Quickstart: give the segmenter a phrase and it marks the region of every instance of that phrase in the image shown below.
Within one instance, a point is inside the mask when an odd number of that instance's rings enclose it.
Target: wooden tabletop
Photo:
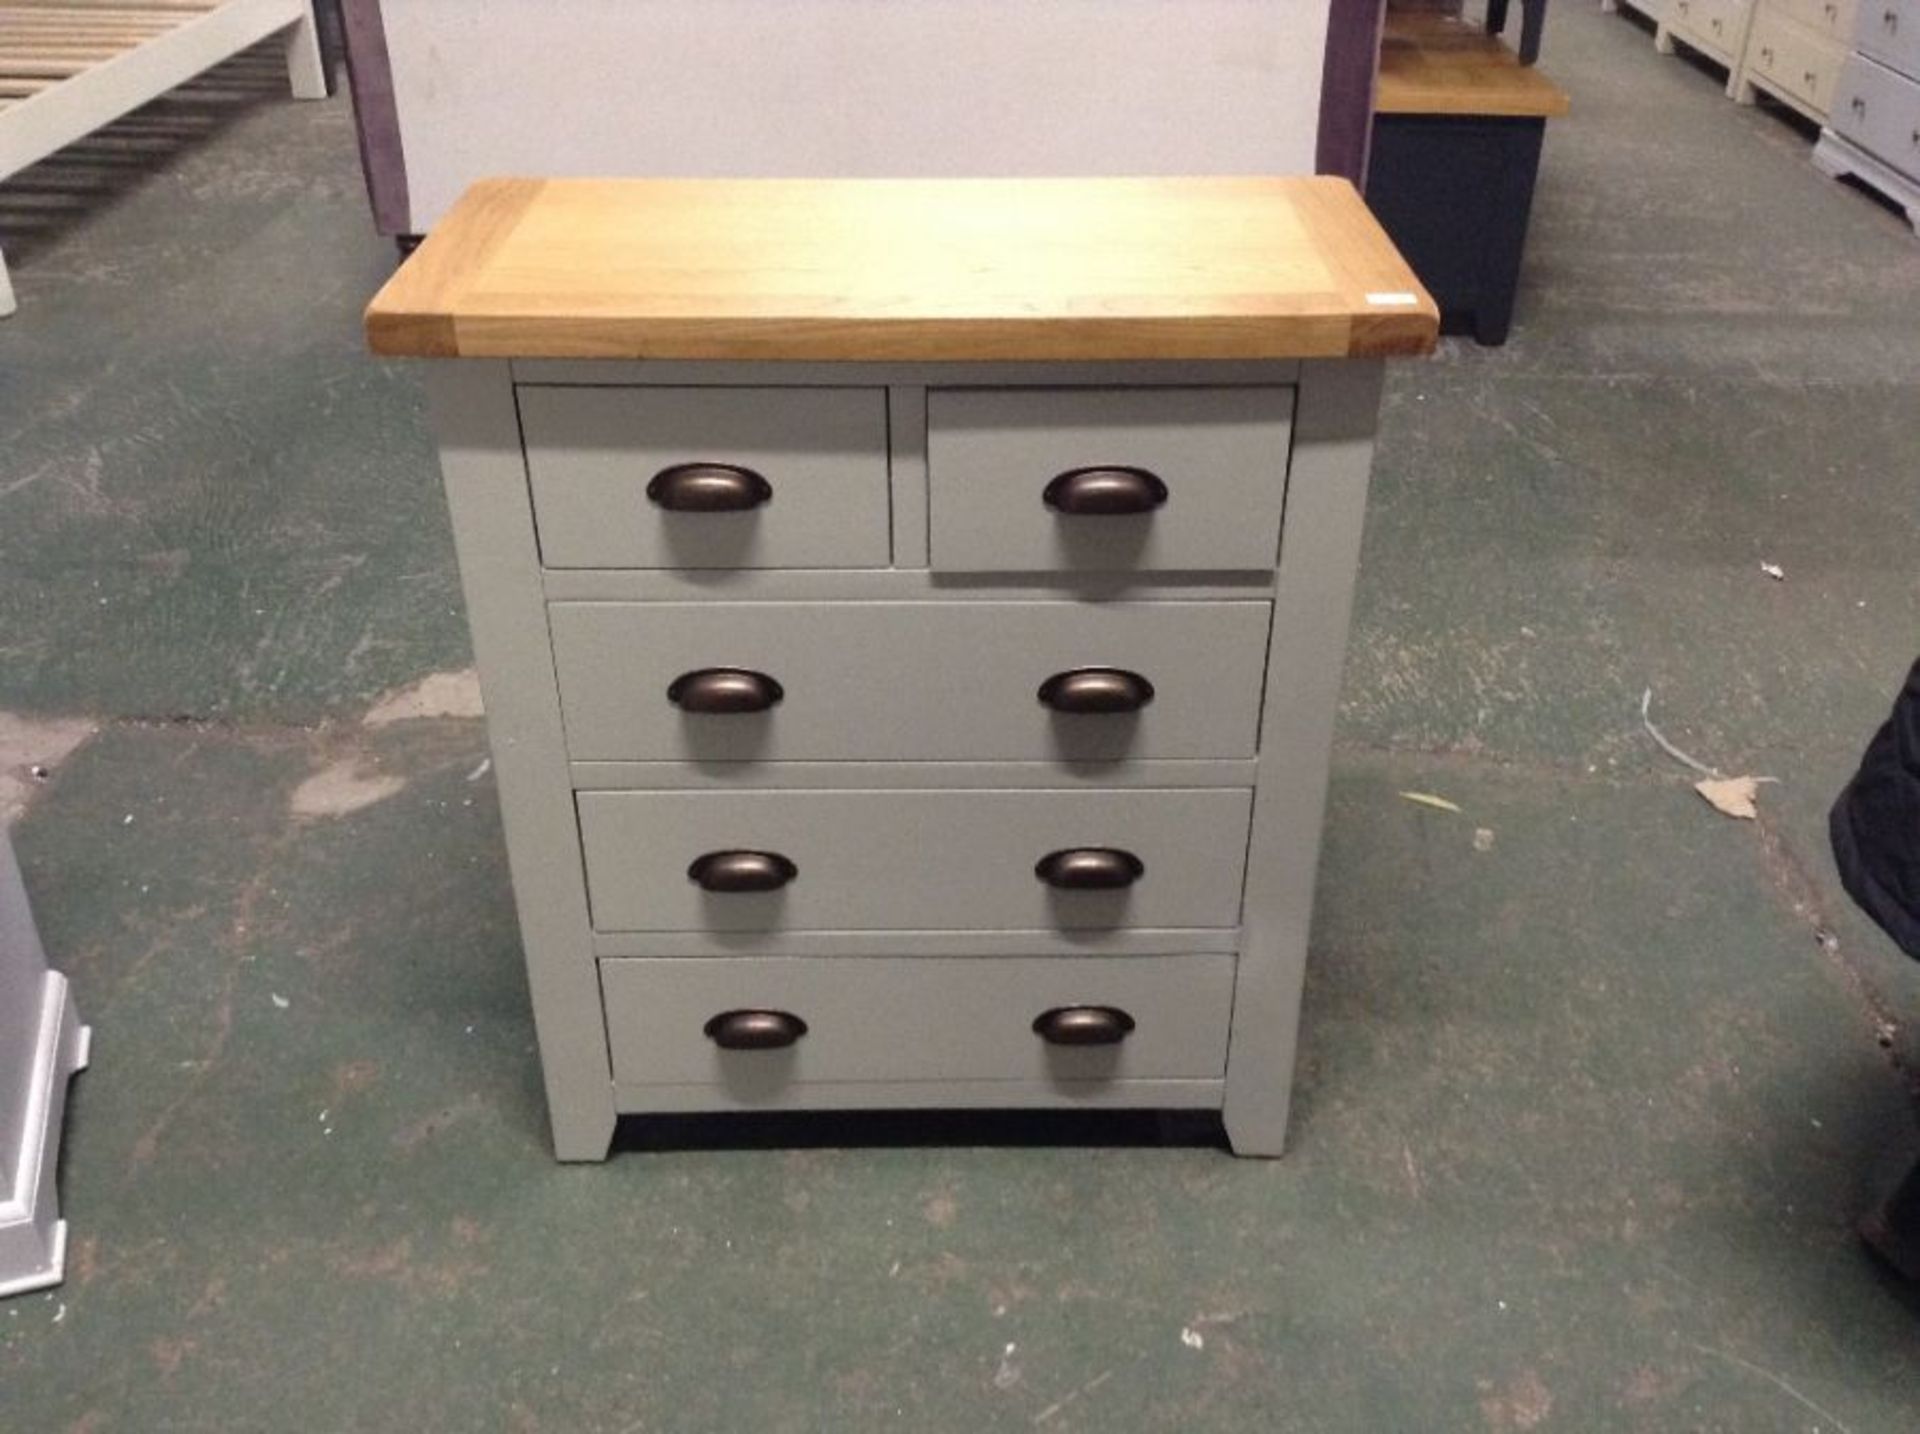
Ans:
[[[1507,46],[1475,25],[1445,16],[1410,13],[1389,14],[1383,37],[1376,100],[1377,113],[1546,118],[1567,114],[1569,97],[1534,67],[1524,66]]]
[[[967,180],[490,180],[474,185],[372,302],[365,323],[375,352],[404,356],[941,361],[1308,358],[1423,354],[1435,345],[1437,308],[1349,184],[1337,178]]]

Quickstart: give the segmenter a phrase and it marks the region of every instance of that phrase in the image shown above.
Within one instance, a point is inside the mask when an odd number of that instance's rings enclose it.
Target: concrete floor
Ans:
[[[1775,113],[1735,110],[1705,71],[1654,55],[1645,32],[1583,6],[1556,7],[1546,54],[1577,110],[1551,129],[1518,331],[1499,352],[1455,344],[1392,379],[1328,824],[1293,1154],[1274,1165],[1227,1159],[1209,1126],[970,1119],[639,1126],[604,1168],[549,1164],[523,980],[451,554],[413,372],[363,356],[356,316],[392,262],[365,216],[345,101],[296,107],[246,66],[206,97],[170,101],[0,191],[22,312],[0,328],[0,713],[0,805],[26,808],[17,836],[47,943],[74,978],[97,1040],[71,1106],[63,1185],[75,1243],[67,1286],[0,1306],[0,1429],[37,1431],[1326,1430],[1910,1431],[1920,1422],[1920,1297],[1880,1275],[1850,1232],[1875,1183],[1912,1149],[1919,974],[1848,908],[1829,873],[1822,814],[1914,653],[1920,597],[1913,491],[1920,464],[1920,246],[1896,216],[1812,171],[1806,136]],[[1671,738],[1724,768],[1776,776],[1756,825],[1716,817],[1639,729],[1642,688]],[[1407,803],[1407,789],[1446,795],[1460,816]]]

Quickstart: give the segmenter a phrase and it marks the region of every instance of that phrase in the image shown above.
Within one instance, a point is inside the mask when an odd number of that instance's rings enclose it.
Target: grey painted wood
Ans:
[[[615,1077],[622,1084],[707,1083],[742,1101],[758,1101],[807,1082],[909,1083],[926,1080],[1023,1080],[1065,1085],[1131,1079],[1218,1078],[1224,1069],[1234,961],[1230,956],[1177,955],[1118,959],[884,959],[746,958],[603,962],[601,967]],[[796,1015],[808,1029],[793,1045],[777,1050],[723,1051],[703,1031],[713,1017],[746,1007]],[[1032,1029],[1035,1019],[1053,1008],[1085,1005],[1117,1007],[1137,1023],[1116,1045],[1063,1047],[1048,1044]]]
[[[713,1083],[616,1086],[616,1101],[620,1110],[633,1115],[743,1110],[812,1109],[1028,1109],[1054,1107],[1155,1110],[1172,1109],[1219,1109],[1225,1084],[1219,1080],[1133,1080],[1045,1082],[994,1079],[965,1081],[865,1082],[814,1082],[744,1095]]]
[[[1032,361],[887,363],[646,360],[512,359],[515,382],[521,385],[618,386],[654,385],[684,387],[818,386],[859,387],[881,382],[904,387],[953,386],[1152,386],[1287,385],[1298,379],[1299,360],[1118,361],[1053,363]]]
[[[762,789],[965,789],[1089,787],[1106,788],[1165,787],[1250,787],[1257,776],[1255,759],[1233,760],[1160,760],[1104,762],[1048,762],[912,761],[702,762],[693,767],[677,762],[586,761],[569,764],[575,787],[584,790],[676,790],[687,786],[691,772],[706,787]]]
[[[924,385],[895,384],[889,391],[888,402],[894,567],[904,569],[923,569],[927,566],[929,534],[926,447],[926,402]]]
[[[600,957],[805,956],[891,957],[918,956],[978,957],[1048,955],[1063,957],[1087,955],[1123,956],[1180,953],[1236,953],[1239,941],[1239,928],[1132,928],[1050,931],[887,930],[646,932],[597,933],[592,946]]]
[[[575,760],[659,760],[719,762],[854,760],[1116,761],[1126,758],[1245,758],[1254,754],[1270,607],[1265,603],[794,603],[775,606],[711,602],[690,604],[554,603],[550,619],[569,753]],[[1056,674],[1087,667],[1123,668],[1147,678],[1155,694],[1143,710],[1132,714],[1068,715],[1052,711],[1037,699],[1040,686]],[[747,668],[777,680],[785,695],[771,710],[751,714],[689,715],[667,699],[669,686],[683,674],[714,667]]]
[[[914,366],[520,364],[523,402],[570,394],[617,411],[648,378],[710,413],[729,411],[729,384],[793,398],[789,419],[857,390],[881,403],[879,460],[865,487],[894,567],[543,569],[509,366],[469,363],[435,368],[436,410],[488,706],[558,1151],[567,1159],[603,1156],[615,1111],[773,1107],[1071,1104],[1223,1105],[1236,1150],[1274,1155],[1284,1141],[1330,742],[1382,368],[1370,363],[1297,365],[983,366],[972,372]],[[813,1042],[806,1077],[688,1073],[654,1035],[623,1024],[617,1081],[605,1023],[666,1020],[687,991],[739,1004],[761,968],[852,1014],[942,1013],[965,1069],[934,1062],[940,1036],[913,1032],[905,1058],[869,1045]],[[1180,1062],[1225,1037],[1224,1067],[1064,1081],[1020,1065],[1034,1039],[1008,1007],[1044,988],[994,972],[1065,981],[1178,968],[1165,1012],[1209,1026],[1178,1038]],[[1136,556],[1168,566],[1075,572],[1023,513],[1040,505],[1020,466],[1052,461],[1160,463],[1191,536]],[[1145,667],[1162,694],[1114,761],[1063,761],[1032,691],[1048,669],[1081,661]],[[702,751],[663,697],[669,670],[721,662],[773,669],[789,692],[758,740],[729,735]],[[1145,858],[1148,877],[1127,894],[1050,894],[1031,869],[1045,851],[1069,845],[1124,845]],[[779,848],[799,862],[800,879],[777,896],[710,897],[685,875],[694,856],[721,847]],[[981,568],[915,569],[955,560],[942,541],[973,516]],[[1158,435],[1155,455],[1082,452],[1113,432]],[[972,1028],[1005,1020],[1023,1056],[981,1044]],[[948,530],[943,500],[971,495],[977,509]],[[815,709],[815,683],[861,702]],[[781,424],[756,430],[764,452],[782,448]],[[575,750],[562,729],[557,643]],[[1126,369],[1149,390],[1114,392]],[[562,426],[532,436],[576,447]],[[909,693],[875,683],[906,670]],[[1005,392],[1059,376],[1046,393]],[[1257,710],[1262,656],[1273,677]],[[618,498],[601,493],[584,521]]]
[[[665,931],[882,928],[1032,929],[1139,925],[1221,927],[1238,923],[1250,795],[1241,790],[827,792],[781,791],[585,792],[577,802],[594,923],[601,930]],[[1131,889],[1056,892],[1035,877],[1035,862],[1059,848],[1121,847],[1145,862],[1146,874]],[[714,895],[688,878],[689,865],[704,853],[734,849],[777,852],[799,866],[799,877],[777,893]]]
[[[945,571],[1047,571],[1269,570],[1275,561],[1285,488],[1293,391],[1282,387],[1130,389],[932,389],[928,395],[931,565]],[[1145,468],[1162,478],[1170,494],[1165,506],[1141,516],[1068,516],[1050,510],[1041,499],[1048,482],[1063,472],[1098,464]]]
[[[546,570],[543,579],[546,595],[553,601],[685,602],[691,599],[767,602],[850,600],[916,602],[1002,601],[1042,598],[1090,602],[1140,600],[1198,602],[1262,598],[1272,593],[1273,571],[1241,573],[1065,574],[1042,572],[992,575],[897,571],[711,569],[698,574],[634,569]]]
[[[520,391],[519,404],[542,559],[548,567],[732,568],[885,567],[890,561],[887,395],[884,388],[533,388]],[[770,503],[742,513],[669,513],[646,497],[648,481],[670,465],[703,461],[745,466],[762,475],[773,489]]]
[[[563,1160],[604,1160],[615,1122],[613,1095],[563,741],[557,688],[551,664],[528,487],[507,366],[496,361],[435,364],[428,369],[429,393],[482,689],[529,978],[556,1153]]]
[[[1269,661],[1291,677],[1269,685],[1263,716],[1259,780],[1256,792],[1224,1114],[1230,1140],[1239,1154],[1278,1156],[1285,1142],[1332,737],[1357,568],[1383,367],[1377,362],[1309,363],[1303,369]]]

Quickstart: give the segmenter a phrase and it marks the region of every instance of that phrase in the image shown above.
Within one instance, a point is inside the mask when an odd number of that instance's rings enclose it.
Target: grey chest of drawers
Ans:
[[[379,351],[432,357],[430,393],[488,715],[558,1156],[602,1159],[619,1114],[752,1108],[1109,1106],[1219,1108],[1237,1152],[1276,1155],[1283,1145],[1328,759],[1384,358],[1432,346],[1434,308],[1344,181],[503,181],[476,187],[372,305],[368,332]]]

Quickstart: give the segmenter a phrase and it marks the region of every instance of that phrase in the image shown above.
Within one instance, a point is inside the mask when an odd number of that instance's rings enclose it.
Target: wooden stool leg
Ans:
[[[286,31],[284,45],[291,92],[295,99],[325,99],[328,95],[327,75],[319,40],[318,27],[313,8],[309,2],[302,18]]]

